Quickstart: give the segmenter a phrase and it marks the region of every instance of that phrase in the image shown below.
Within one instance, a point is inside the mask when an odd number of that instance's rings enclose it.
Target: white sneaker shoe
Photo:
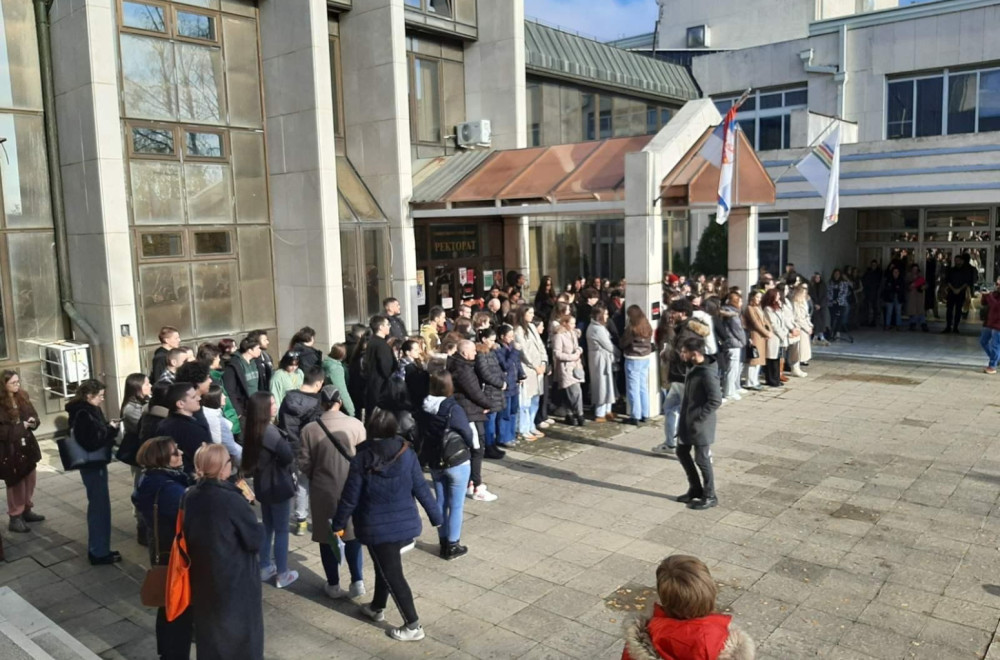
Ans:
[[[361,605],[360,609],[361,613],[370,619],[375,622],[384,622],[385,618],[383,610],[377,610],[372,608],[370,603]]]
[[[400,553],[401,555],[406,553],[414,549],[415,547],[415,541],[411,541],[410,543],[402,547],[401,546]]]
[[[360,597],[366,595],[366,591],[365,586],[363,581],[357,581],[351,583],[349,592],[350,598],[355,599]]]
[[[262,582],[266,582],[277,576],[277,568],[273,563],[268,566],[260,569],[260,577]]]
[[[739,393],[735,393],[729,398],[734,401],[738,401],[742,400],[742,398]]]
[[[344,591],[339,585],[333,585],[325,584],[322,589],[328,598],[335,599],[341,599],[348,596],[348,592]]]
[[[808,376],[808,374],[800,369],[793,369],[791,373],[792,376],[800,378],[804,378]]]
[[[671,456],[676,454],[675,448],[670,447],[664,443],[653,447],[650,451],[656,454],[668,455]]]
[[[746,389],[742,387],[736,392],[740,395],[745,395],[749,393],[749,390]]]
[[[425,638],[425,634],[423,628],[419,624],[417,628],[413,629],[403,626],[396,628],[392,628],[386,631],[386,634],[397,641],[419,641]]]
[[[485,484],[482,484],[475,489],[472,499],[476,501],[491,502],[497,500],[498,496],[488,491]]]
[[[475,494],[475,489],[471,482],[467,488],[467,492],[466,493],[467,497],[472,498]]]
[[[281,589],[289,586],[297,580],[299,576],[298,571],[290,570],[277,576],[276,583],[277,588]]]

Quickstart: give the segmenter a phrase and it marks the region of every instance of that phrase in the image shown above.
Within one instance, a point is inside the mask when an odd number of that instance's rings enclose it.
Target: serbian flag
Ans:
[[[799,171],[810,184],[821,194],[825,195],[825,207],[822,228],[824,232],[838,222],[839,213],[840,144],[840,126],[838,125],[826,138],[799,162],[796,166]]]
[[[736,114],[739,108],[739,104],[734,104],[729,110],[722,124],[723,132],[720,175],[716,221],[720,225],[726,222],[731,209],[732,193],[732,184],[734,164],[737,125]]]

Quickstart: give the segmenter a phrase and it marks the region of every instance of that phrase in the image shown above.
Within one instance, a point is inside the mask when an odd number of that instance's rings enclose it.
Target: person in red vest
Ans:
[[[730,622],[732,617],[714,612],[718,588],[706,565],[696,557],[685,555],[673,555],[663,560],[656,571],[659,603],[655,605],[652,614],[635,619],[625,626],[625,646],[621,660],[754,660],[755,646],[750,636]]]

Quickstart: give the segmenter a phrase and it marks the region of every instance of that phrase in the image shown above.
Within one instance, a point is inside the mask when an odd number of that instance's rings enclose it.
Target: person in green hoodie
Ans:
[[[232,434],[238,438],[241,431],[239,416],[232,404],[223,382],[223,370],[221,362],[221,353],[217,345],[209,343],[204,343],[198,348],[197,360],[209,368],[212,383],[219,386],[223,389],[224,401],[222,408],[222,414],[232,425]]]
[[[353,417],[355,413],[355,407],[349,392],[347,384],[347,372],[345,363],[347,352],[345,344],[339,343],[333,345],[329,355],[324,357],[322,363],[326,378],[326,384],[334,386],[341,394],[342,410],[349,416]]]

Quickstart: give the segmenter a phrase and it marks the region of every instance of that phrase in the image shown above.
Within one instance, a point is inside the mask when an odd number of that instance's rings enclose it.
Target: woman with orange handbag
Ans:
[[[260,572],[258,553],[263,537],[262,529],[248,501],[252,494],[242,492],[238,486],[228,481],[232,465],[230,454],[222,444],[203,445],[195,454],[196,484],[188,490],[183,503],[183,531],[190,560],[190,612],[195,622],[195,639],[198,660],[263,660],[264,634]]]
[[[161,436],[149,439],[141,446],[136,455],[136,461],[143,471],[131,500],[141,516],[148,533],[148,544],[151,571],[146,581],[163,579],[159,595],[164,594],[166,571],[160,567],[167,567],[175,534],[177,515],[189,480],[183,469],[182,453],[170,437]],[[190,608],[174,621],[167,621],[164,603],[159,601],[156,619],[156,632],[157,650],[160,660],[185,660],[189,659],[192,637],[192,620]],[[142,589],[153,588],[157,586],[144,584]]]

